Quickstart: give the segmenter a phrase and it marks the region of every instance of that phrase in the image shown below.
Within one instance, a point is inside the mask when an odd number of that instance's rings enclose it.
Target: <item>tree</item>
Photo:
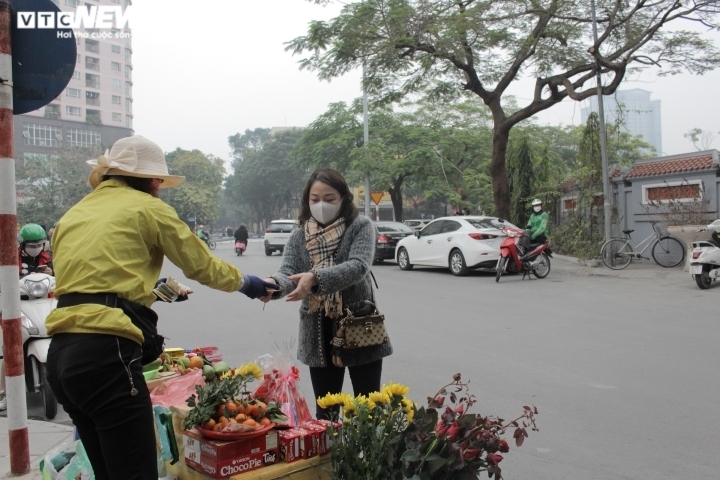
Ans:
[[[186,177],[185,181],[177,187],[161,190],[161,198],[174,207],[180,217],[186,221],[192,217],[196,218],[196,223],[212,224],[219,218],[220,210],[220,193],[225,172],[223,161],[212,155],[207,155],[198,150],[188,151],[179,148],[165,155],[169,171],[176,175],[182,175]]]
[[[363,65],[367,68],[364,84],[379,101],[395,101],[423,90],[432,95],[456,94],[460,90],[476,96],[489,108],[493,118],[492,158],[490,169],[496,213],[507,218],[510,213],[511,201],[506,164],[506,153],[511,129],[524,120],[568,98],[580,101],[597,94],[594,81],[598,72],[608,78],[601,92],[606,96],[614,93],[629,71],[656,66],[660,75],[675,74],[685,70],[699,75],[720,65],[720,55],[714,44],[697,33],[680,29],[678,20],[691,20],[713,29],[720,26],[715,16],[720,10],[717,0],[680,1],[676,0],[598,0],[598,42],[593,41],[590,2],[585,0],[364,0],[346,4],[340,15],[328,21],[312,21],[306,34],[289,42],[287,49],[298,55],[308,54],[300,61],[301,68],[317,71],[320,79],[331,79]],[[509,86],[524,74],[535,77],[535,86],[529,102],[516,110],[508,110],[504,102]],[[318,4],[329,0],[313,0]]]
[[[716,138],[716,133],[709,130],[704,130],[696,127],[686,132],[683,136],[692,142],[693,146],[699,151],[712,149],[712,144]]]
[[[241,157],[237,157],[233,162],[233,174],[226,179],[225,190],[228,197],[236,207],[248,213],[254,221],[260,225],[264,225],[286,213],[283,209],[293,205],[298,205],[302,192],[305,170],[296,166],[293,150],[302,134],[302,130],[294,129],[264,138],[262,142],[244,150]]]
[[[253,151],[257,151],[262,149],[264,144],[271,139],[270,129],[266,128],[257,128],[253,130],[246,129],[242,136],[239,132],[227,139],[231,148],[231,154],[234,160],[241,161],[249,153]]]
[[[22,223],[36,223],[50,227],[55,223],[74,205],[92,190],[87,182],[91,169],[84,161],[98,156],[103,150],[86,148],[60,149],[57,154],[44,157],[38,156],[24,159],[17,162],[18,206],[18,221]]]
[[[512,196],[512,220],[517,226],[524,227],[529,219],[527,203],[535,192],[535,185],[534,164],[527,136],[523,136],[511,152],[508,160],[508,164],[510,188]]]

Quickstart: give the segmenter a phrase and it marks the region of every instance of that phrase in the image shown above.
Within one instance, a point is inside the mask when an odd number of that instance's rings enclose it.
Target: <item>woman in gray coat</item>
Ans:
[[[309,366],[315,398],[342,391],[345,367],[348,367],[355,396],[381,390],[382,358],[392,353],[392,347],[389,341],[383,345],[344,351],[341,338],[337,338],[338,322],[347,308],[353,310],[365,301],[375,302],[370,273],[376,239],[375,228],[370,219],[359,217],[353,201],[353,196],[343,176],[335,169],[325,168],[314,171],[304,188],[299,219],[301,226],[292,233],[285,247],[280,270],[266,280],[279,284],[280,292],[261,298],[265,302],[285,297],[287,301],[301,301],[298,359]],[[327,418],[330,412],[317,407],[317,418]]]

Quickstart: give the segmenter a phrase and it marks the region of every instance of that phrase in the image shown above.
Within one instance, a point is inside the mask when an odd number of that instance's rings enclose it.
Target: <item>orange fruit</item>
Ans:
[[[261,419],[259,423],[263,426],[267,426],[271,424],[272,423],[269,418],[265,417]]]
[[[226,417],[222,416],[224,417],[220,417],[220,423],[224,428],[229,422],[229,421]]]
[[[213,431],[218,432],[219,432],[224,428],[222,424],[220,422],[213,427]]]
[[[248,419],[241,424],[245,425],[255,427],[259,424],[252,419]]]
[[[245,414],[241,413],[235,417],[235,420],[240,423],[245,422],[243,421],[247,420],[247,416]]]
[[[238,411],[238,407],[235,402],[231,401],[228,401],[225,405],[228,411],[231,416],[235,416],[236,415]]]
[[[266,404],[262,402],[259,402],[252,406],[251,413],[251,415],[256,418],[260,418],[261,417],[265,414],[266,410]]]
[[[232,418],[230,418],[229,421],[229,423],[233,423],[237,424],[238,423],[236,419]]]
[[[212,430],[216,424],[215,420],[213,420],[212,418],[202,424],[201,428],[207,430]]]
[[[204,363],[201,357],[197,356],[190,358],[189,367],[192,368],[202,368],[204,364]]]
[[[221,405],[217,407],[215,414],[218,418],[224,417],[225,413],[225,408],[226,408],[225,404],[221,404]]]

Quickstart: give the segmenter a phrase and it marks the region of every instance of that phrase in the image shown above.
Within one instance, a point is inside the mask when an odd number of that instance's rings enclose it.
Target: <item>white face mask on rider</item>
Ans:
[[[33,257],[37,257],[43,250],[43,246],[41,245],[39,246],[27,246],[25,247],[25,251],[29,256]]]
[[[327,225],[333,222],[337,217],[342,206],[342,202],[335,204],[328,203],[321,201],[317,203],[309,205],[311,214],[318,222],[324,225]]]
[[[533,209],[535,212],[540,212],[542,209],[542,207],[540,206],[534,206]]]

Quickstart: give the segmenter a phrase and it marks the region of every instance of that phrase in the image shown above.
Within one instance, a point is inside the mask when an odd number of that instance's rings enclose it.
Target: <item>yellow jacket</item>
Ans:
[[[101,183],[96,189],[68,211],[58,223],[53,236],[53,247],[57,298],[67,293],[115,293],[122,298],[150,307],[156,299],[153,290],[161,271],[164,256],[181,268],[185,276],[212,288],[228,292],[236,292],[242,284],[242,273],[235,267],[211,255],[206,246],[179,218],[174,209],[159,199],[131,188],[120,180],[110,180]],[[118,335],[142,343],[142,333],[121,310],[93,304],[87,304],[53,310],[45,322],[49,334],[68,333],[90,333]]]

